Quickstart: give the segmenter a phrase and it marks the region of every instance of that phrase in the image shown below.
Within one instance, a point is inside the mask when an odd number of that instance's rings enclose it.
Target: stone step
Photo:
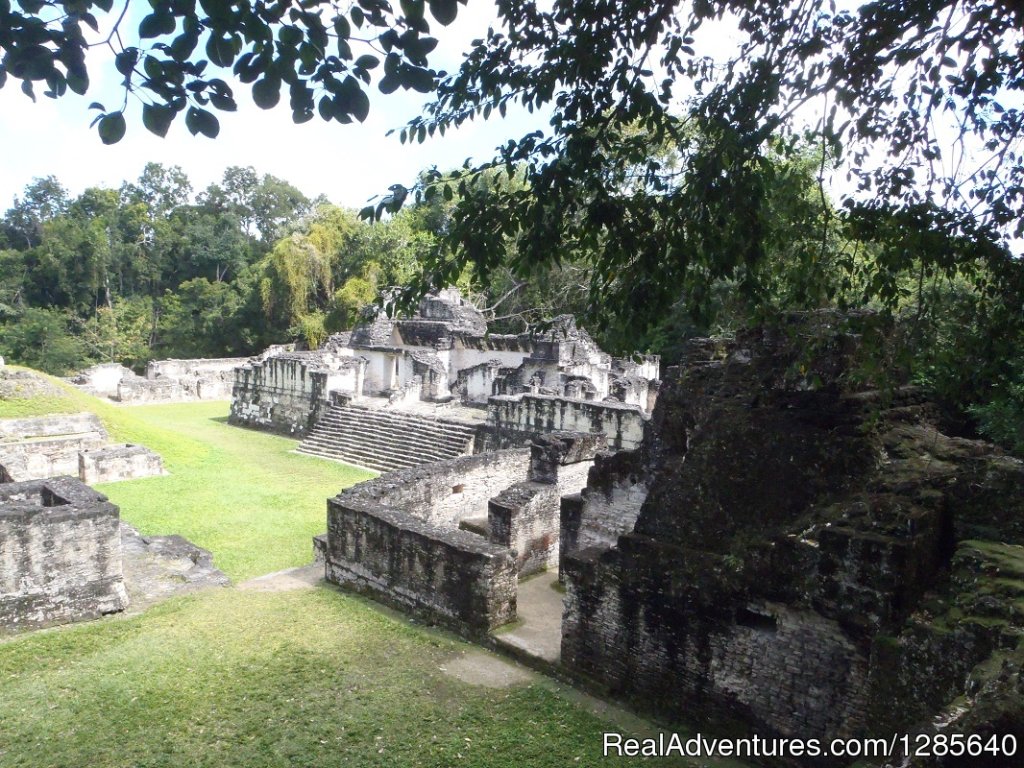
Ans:
[[[322,451],[305,449],[301,446],[295,450],[301,454],[339,461],[339,462],[380,472],[385,472],[414,465],[399,461],[378,459],[379,458],[357,456],[352,454],[340,455],[328,454]]]
[[[372,447],[356,445],[327,446],[317,445],[308,445],[304,443],[297,450],[314,455],[319,455],[375,468],[382,466],[386,468],[401,466],[414,466],[429,462],[450,458],[445,456],[399,453],[376,449]]]
[[[383,471],[457,457],[470,452],[476,432],[474,427],[413,415],[354,407],[331,406],[296,450],[300,453],[325,457]]]
[[[330,417],[324,416],[315,427],[326,429],[347,429],[357,426],[361,426],[391,433],[427,435],[434,436],[439,435],[455,439],[467,440],[475,436],[476,430],[469,428],[457,428],[446,425],[415,423],[400,423],[388,421],[376,421],[371,418],[361,417],[350,418],[344,417]]]
[[[312,441],[303,443],[303,447],[310,451],[317,451],[323,454],[338,458],[345,456],[370,456],[384,460],[402,461],[409,465],[419,464],[451,458],[449,455],[438,452],[424,452],[400,450],[394,450],[388,447],[372,446],[364,445],[356,442],[340,443],[329,443]]]
[[[322,438],[328,440],[339,440],[351,436],[359,439],[391,444],[398,443],[412,447],[420,447],[425,449],[438,448],[461,451],[466,450],[470,443],[470,439],[450,439],[442,437],[435,437],[423,436],[412,433],[401,433],[373,430],[364,426],[360,426],[347,429],[338,428],[316,429],[310,434],[309,438]]]

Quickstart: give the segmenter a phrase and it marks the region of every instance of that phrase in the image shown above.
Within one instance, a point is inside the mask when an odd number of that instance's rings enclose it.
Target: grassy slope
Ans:
[[[447,634],[425,630],[329,586],[283,593],[246,592],[231,588],[171,600],[134,617],[121,616],[0,641],[0,767],[9,768],[160,766],[310,766],[519,766],[542,768],[581,765],[635,765],[636,759],[600,759],[603,730],[617,730],[544,681],[500,691],[462,683],[443,673],[445,661],[471,647]],[[116,439],[140,442],[160,452],[173,475],[105,486],[127,518],[149,532],[177,532],[211,549],[221,567],[236,579],[309,561],[309,535],[324,529],[324,497],[362,477],[349,467],[287,453],[295,442],[223,425],[223,403],[117,408],[72,390],[59,397],[0,401],[0,417],[89,410],[99,413]],[[666,766],[736,766],[734,762],[672,759],[657,762]]]

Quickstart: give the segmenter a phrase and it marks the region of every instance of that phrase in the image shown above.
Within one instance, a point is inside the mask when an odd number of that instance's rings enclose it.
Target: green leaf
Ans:
[[[390,94],[397,90],[400,84],[398,77],[391,75],[387,75],[381,79],[378,84],[378,89],[384,94]]]
[[[210,112],[204,109],[194,107],[190,107],[186,114],[185,122],[188,129],[193,135],[201,134],[212,139],[217,137],[220,128],[218,119]]]
[[[207,43],[206,48],[207,55],[215,65],[223,67],[228,67],[232,65],[234,61],[236,52],[234,44],[230,37],[224,37],[213,35],[212,34]]]
[[[304,36],[302,30],[295,26],[285,25],[279,30],[278,37],[282,45],[293,48],[297,47],[303,40]]]
[[[233,112],[237,110],[237,104],[231,94],[213,91],[209,95],[210,100],[214,107],[223,111]]]
[[[254,101],[260,109],[271,109],[278,103],[280,96],[281,79],[274,74],[269,73],[253,84],[252,92]]]
[[[131,73],[139,58],[139,49],[130,47],[115,55],[115,67],[120,74],[127,77]]]
[[[126,122],[122,111],[105,114],[98,122],[98,132],[102,142],[106,145],[110,145],[115,144],[121,140],[125,134],[126,130]]]
[[[368,54],[366,54],[359,57],[355,62],[355,66],[363,68],[368,70],[376,67],[380,64],[378,57]]]
[[[359,89],[351,94],[350,105],[350,113],[358,119],[361,123],[367,118],[369,111],[369,98],[363,90]]]
[[[152,133],[161,137],[165,137],[176,113],[172,108],[165,105],[153,104],[144,104],[142,112],[142,117],[143,125]]]
[[[139,36],[142,38],[153,38],[168,34],[173,33],[176,27],[175,17],[171,13],[165,12],[155,12],[143,18],[139,25]]]
[[[443,25],[447,26],[455,20],[458,10],[458,0],[429,0],[429,5],[432,16]]]

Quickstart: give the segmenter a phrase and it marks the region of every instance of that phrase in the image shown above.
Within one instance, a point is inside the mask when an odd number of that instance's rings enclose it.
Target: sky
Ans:
[[[543,116],[510,110],[506,121],[471,121],[423,144],[403,145],[387,132],[419,114],[425,98],[419,93],[398,91],[386,97],[370,87],[371,109],[366,123],[345,125],[316,118],[302,125],[293,125],[285,94],[279,107],[264,111],[253,105],[248,86],[232,83],[240,109],[236,113],[217,112],[222,127],[218,138],[192,137],[180,116],[163,139],[144,129],[138,105],[128,115],[128,133],[118,144],[105,147],[89,124],[97,113],[87,108],[95,100],[114,110],[124,97],[107,48],[94,48],[87,59],[92,84],[85,98],[69,93],[57,100],[38,95],[34,104],[11,78],[0,92],[0,146],[7,149],[0,157],[0,213],[7,209],[33,178],[55,175],[73,196],[92,186],[119,187],[122,181],[136,179],[148,161],[183,167],[197,192],[219,179],[227,166],[248,166],[291,182],[310,198],[322,194],[335,203],[358,209],[373,195],[384,194],[392,183],[411,183],[420,170],[435,164],[442,170],[461,165],[466,158],[489,159],[502,139],[546,127]],[[496,17],[496,7],[490,2],[473,2],[461,7],[456,21],[446,29],[432,21],[432,33],[441,42],[431,58],[432,67],[454,71],[472,39],[484,36]],[[127,17],[122,28],[133,30],[139,20]]]

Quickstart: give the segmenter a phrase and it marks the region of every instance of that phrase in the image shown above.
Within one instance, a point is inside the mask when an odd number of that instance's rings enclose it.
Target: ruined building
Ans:
[[[670,372],[639,447],[614,452],[594,434],[550,436],[525,449],[475,455],[388,474],[344,492],[328,503],[328,532],[317,540],[328,578],[371,593],[478,638],[515,618],[519,576],[557,565],[564,592],[559,665],[563,673],[665,718],[739,723],[746,733],[822,739],[928,728],[933,720],[949,728],[1012,732],[1024,743],[1024,708],[1020,670],[1024,662],[1024,464],[985,443],[943,434],[940,413],[911,389],[877,390],[857,382],[858,336],[832,327],[836,317],[823,314],[724,340],[693,340],[682,364]]]
[[[84,412],[75,414],[55,414],[47,416],[13,419],[0,419],[0,483],[52,478],[65,475],[76,476],[86,483],[101,483],[155,476],[164,474],[161,457],[143,446],[132,444],[110,443],[109,435],[96,415]]]
[[[332,335],[320,350],[303,352],[276,347],[236,370],[230,422],[304,436],[300,451],[334,458],[375,469],[390,469],[526,443],[532,435],[554,430],[603,433],[613,448],[636,447],[657,394],[659,358],[616,359],[600,350],[588,334],[565,316],[547,334],[489,335],[483,315],[452,289],[424,299],[414,317],[393,320],[380,312],[348,333]]]
[[[225,400],[231,396],[235,367],[247,363],[249,358],[222,358],[218,359],[170,359],[149,362],[144,377],[117,363],[106,363],[94,365],[71,378],[71,382],[88,393],[125,404],[138,404],[203,400]]]
[[[123,582],[119,510],[102,495],[70,477],[46,480],[0,484],[0,633],[88,619],[123,610],[128,606],[128,596]]]

